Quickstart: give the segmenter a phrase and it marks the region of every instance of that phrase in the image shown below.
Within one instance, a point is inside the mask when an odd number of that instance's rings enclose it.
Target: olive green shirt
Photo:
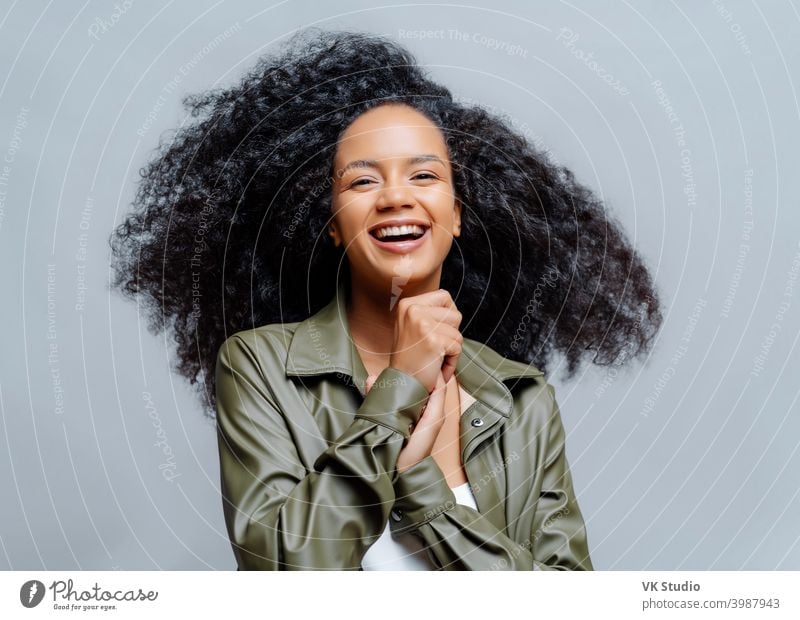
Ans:
[[[507,359],[483,344],[465,337],[455,372],[459,385],[476,400],[460,417],[460,455],[479,510],[457,503],[438,464],[430,455],[398,475],[396,461],[427,399],[427,389],[415,377],[390,366],[384,369],[365,396],[366,369],[349,335],[344,284],[330,303],[305,321],[266,325],[231,335],[219,349],[216,370],[217,423],[224,516],[239,569],[294,570],[360,570],[362,557],[389,524],[392,533],[411,532],[422,540],[434,565],[441,570],[592,570],[584,522],[576,500],[565,451],[565,434],[553,388],[537,368]]]

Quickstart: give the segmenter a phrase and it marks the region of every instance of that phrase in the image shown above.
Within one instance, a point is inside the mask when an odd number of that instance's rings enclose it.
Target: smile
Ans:
[[[405,254],[414,251],[424,244],[430,238],[430,228],[424,228],[417,226],[403,226],[401,227],[392,227],[373,231],[369,233],[369,236],[378,248],[391,252],[399,254]],[[383,238],[378,238],[379,234]]]

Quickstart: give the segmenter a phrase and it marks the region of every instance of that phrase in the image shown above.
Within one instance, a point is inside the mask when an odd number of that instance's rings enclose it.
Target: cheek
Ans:
[[[334,218],[338,232],[342,239],[347,243],[351,243],[357,239],[360,235],[366,234],[363,228],[362,221],[355,217],[353,212],[349,212],[349,208],[345,208],[344,210],[339,212]]]
[[[331,222],[336,224],[337,229],[341,234],[345,234],[350,229],[350,208],[343,202],[337,202],[332,203],[330,212],[331,216]]]
[[[441,235],[439,244],[445,253],[449,251],[453,245],[454,239],[450,231],[443,231],[444,234]]]
[[[364,229],[372,204],[370,200],[356,196],[352,196],[345,200],[342,200],[340,209],[336,213],[334,217],[341,232],[351,238],[366,232]]]

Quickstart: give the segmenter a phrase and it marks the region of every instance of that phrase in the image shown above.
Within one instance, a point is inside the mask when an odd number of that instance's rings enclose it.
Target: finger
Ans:
[[[426,311],[427,315],[438,324],[443,324],[451,327],[457,330],[461,324],[462,316],[460,312],[455,305],[454,305],[444,307],[438,306],[427,306]]]
[[[449,382],[453,375],[454,377],[456,364],[454,363],[450,357],[446,357],[444,363],[442,367],[442,373],[445,378],[445,382]]]
[[[436,385],[430,395],[414,431],[431,428],[437,431],[444,419],[446,384],[440,371],[437,377]]]
[[[458,361],[462,348],[462,343],[458,340],[450,340],[450,342],[445,350],[441,371],[445,383],[449,382],[455,373]]]
[[[420,304],[430,306],[435,306],[446,307],[455,306],[452,297],[448,291],[440,288],[434,291],[420,294],[407,299],[402,299],[397,303],[407,307],[414,304]]]

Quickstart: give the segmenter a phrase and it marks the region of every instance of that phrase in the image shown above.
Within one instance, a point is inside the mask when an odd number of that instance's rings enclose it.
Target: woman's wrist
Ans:
[[[394,478],[395,501],[390,520],[390,527],[393,532],[400,533],[417,529],[443,512],[452,509],[456,503],[455,496],[441,469],[431,455],[408,467]]]

